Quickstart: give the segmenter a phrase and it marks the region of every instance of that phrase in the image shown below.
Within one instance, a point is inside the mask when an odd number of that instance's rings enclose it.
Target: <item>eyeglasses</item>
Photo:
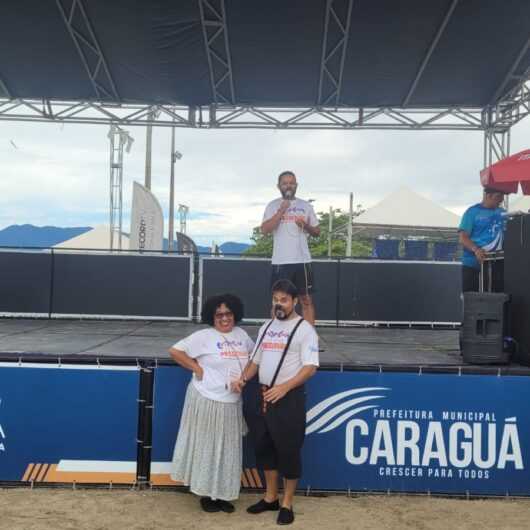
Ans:
[[[224,318],[228,319],[232,319],[234,316],[233,312],[229,311],[225,311],[227,312],[223,312],[215,313],[214,318],[217,320],[221,320]]]

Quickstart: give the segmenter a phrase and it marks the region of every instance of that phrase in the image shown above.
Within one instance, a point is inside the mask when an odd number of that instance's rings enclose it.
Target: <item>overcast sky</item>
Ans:
[[[292,169],[299,177],[299,197],[315,199],[316,211],[327,211],[330,207],[348,209],[348,192],[353,191],[355,204],[370,207],[401,186],[407,186],[458,214],[480,198],[479,171],[482,165],[483,134],[478,132],[430,131],[418,132],[389,131],[308,131],[205,130],[176,129],[176,147],[184,156],[176,165],[176,203],[189,204],[191,216],[187,232],[200,244],[229,241],[248,241],[253,227],[260,223],[265,204],[277,196],[276,177],[281,170]],[[108,223],[109,193],[109,154],[108,127],[91,125],[65,125],[41,123],[0,122],[0,154],[2,161],[2,177],[0,181],[0,228],[13,224],[69,226],[91,226]],[[163,128],[154,129],[152,188],[167,216],[169,191],[170,130]],[[130,154],[124,156],[124,228],[128,232],[133,180],[144,182],[145,129],[132,126],[129,130],[135,140]],[[530,119],[513,127],[511,153],[530,147]]]

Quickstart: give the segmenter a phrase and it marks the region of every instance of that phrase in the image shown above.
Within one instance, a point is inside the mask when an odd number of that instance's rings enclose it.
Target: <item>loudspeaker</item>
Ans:
[[[530,367],[530,214],[508,217],[504,246],[505,263],[504,268],[504,280],[505,292],[510,295],[511,300],[509,334],[516,340],[516,350],[515,361]]]
[[[510,354],[504,348],[504,338],[506,307],[509,296],[503,293],[486,293],[464,292],[464,318],[461,336],[462,353],[464,362],[472,364],[504,364],[509,362]]]

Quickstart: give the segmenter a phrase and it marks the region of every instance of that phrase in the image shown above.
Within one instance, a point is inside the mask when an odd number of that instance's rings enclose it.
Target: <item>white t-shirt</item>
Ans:
[[[318,338],[316,330],[305,320],[299,326],[292,340],[276,380],[274,384],[280,384],[292,378],[305,366],[310,365],[319,366],[319,357]],[[270,385],[288,339],[299,318],[295,318],[285,321],[275,319],[269,328],[253,360],[259,367],[259,379],[261,384]],[[258,339],[267,326],[268,322],[259,329]]]
[[[307,263],[311,261],[311,257],[307,242],[308,234],[295,223],[295,217],[303,216],[308,224],[313,227],[318,226],[318,221],[313,208],[309,202],[295,198],[288,209],[283,215],[279,224],[273,232],[273,247],[272,264],[277,265],[299,263]],[[283,200],[281,197],[270,202],[267,206],[263,218],[263,222],[271,219],[279,209],[280,205]]]
[[[235,326],[231,332],[222,334],[213,327],[197,331],[174,344],[172,348],[183,351],[190,357],[196,359],[203,370],[203,378],[199,380],[193,375],[192,382],[196,389],[205,397],[216,401],[227,402],[237,402],[242,395],[230,391],[230,382],[239,378],[248,361],[249,353],[253,351],[254,343],[245,331]]]

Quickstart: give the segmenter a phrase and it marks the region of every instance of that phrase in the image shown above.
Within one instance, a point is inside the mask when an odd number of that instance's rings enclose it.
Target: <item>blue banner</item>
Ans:
[[[307,433],[303,453],[304,469],[300,487],[304,489],[372,491],[421,492],[464,494],[530,495],[530,477],[526,468],[530,461],[530,423],[526,405],[530,402],[530,388],[528,377],[472,375],[350,372],[336,372],[320,371],[307,383]],[[189,373],[176,367],[161,367],[155,371],[155,405],[152,478],[155,483],[172,484],[169,478],[170,462],[175,441]],[[262,486],[262,477],[255,472],[251,447],[247,439],[243,485]]]
[[[308,405],[306,437],[304,452],[305,467],[301,487],[337,490],[385,490],[405,492],[425,492],[511,495],[530,494],[530,477],[526,468],[530,461],[530,425],[528,409],[530,387],[528,377],[474,375],[410,374],[404,373],[320,372],[308,383]]]
[[[33,364],[0,363],[0,481],[71,482],[134,482],[136,474],[136,440],[138,417],[137,399],[138,395],[139,373],[136,367],[108,367],[69,365]]]

